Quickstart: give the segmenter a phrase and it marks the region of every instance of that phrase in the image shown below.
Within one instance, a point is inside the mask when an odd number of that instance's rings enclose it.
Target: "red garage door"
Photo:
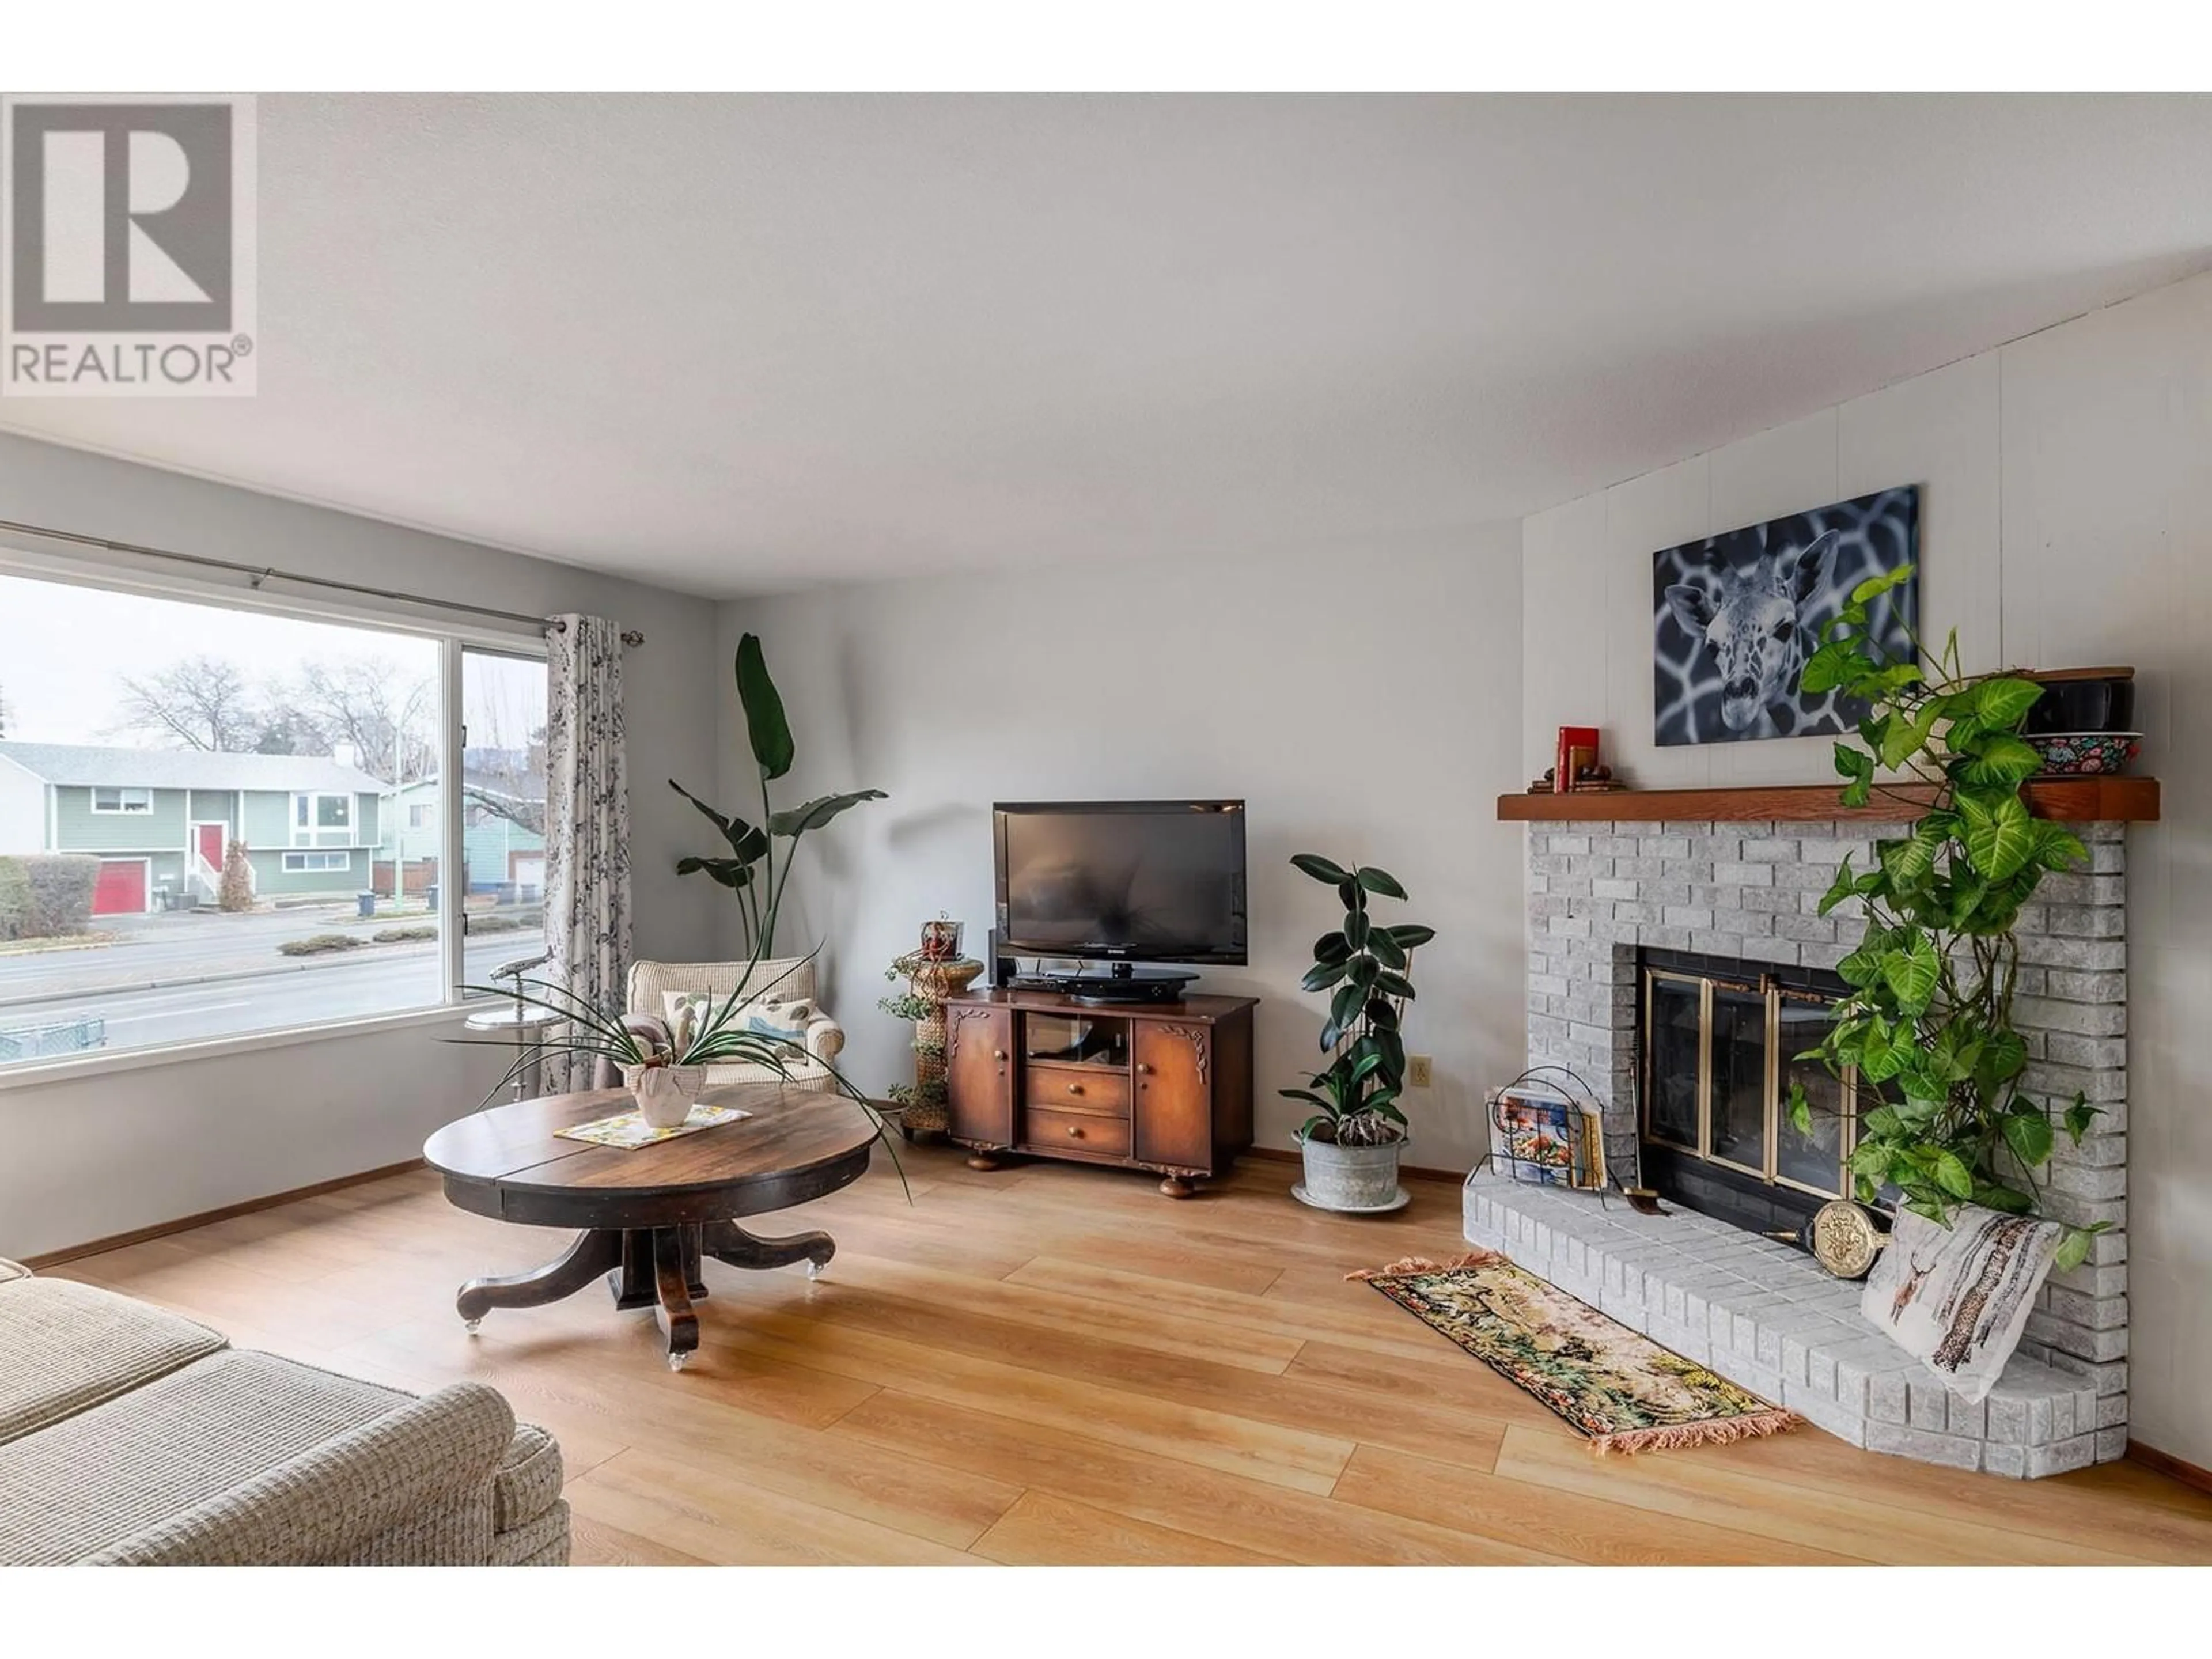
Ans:
[[[140,860],[103,860],[94,895],[93,914],[101,915],[144,913],[147,908],[148,864]]]

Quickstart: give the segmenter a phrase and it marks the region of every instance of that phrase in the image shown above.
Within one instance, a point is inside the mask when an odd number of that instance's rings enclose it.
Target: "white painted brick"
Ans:
[[[1983,1468],[1985,1473],[2022,1480],[2027,1474],[2027,1449],[2023,1446],[1988,1442],[1983,1446]]]
[[[1714,864],[1712,879],[1723,886],[1743,888],[1772,885],[1774,877],[1773,865],[1769,862],[1754,862],[1740,860],[1730,860],[1717,857]]]
[[[1790,1382],[1785,1378],[1781,1403],[1806,1418],[1811,1424],[1854,1445],[1864,1445],[1867,1425],[1863,1416],[1842,1406],[1815,1386]]]
[[[1948,1432],[1979,1440],[1987,1438],[1986,1401],[1970,1401],[1953,1395],[1948,1400]]]
[[[1899,1373],[1891,1372],[1866,1376],[1863,1382],[1866,1414],[1875,1422],[1902,1425],[1907,1421],[1908,1380]],[[1838,1370],[1838,1397],[1847,1405],[1854,1403],[1857,1390],[1846,1391],[1853,1375],[1839,1364]]]
[[[2032,1479],[2075,1471],[2087,1467],[2096,1459],[2095,1434],[2080,1435],[2047,1444],[2032,1444],[2027,1448],[2027,1470]]]
[[[1956,1468],[1972,1470],[1980,1468],[1982,1442],[1878,1421],[1869,1424],[1865,1445],[1869,1449],[1900,1455]]]
[[[2049,1438],[2054,1441],[2062,1441],[2073,1437],[2077,1431],[2073,1395],[2066,1394],[2053,1397],[2050,1402],[2051,1420]],[[2085,1432],[2094,1425],[2089,1423],[2079,1425],[2079,1431]]]
[[[2128,1446],[2128,1433],[2124,1425],[2099,1430],[2094,1436],[2094,1462],[2101,1463],[2117,1461],[2125,1456]]]
[[[1948,1393],[1942,1384],[1924,1373],[1907,1378],[1908,1412],[1907,1419],[1911,1425],[1939,1432],[1948,1432]]]

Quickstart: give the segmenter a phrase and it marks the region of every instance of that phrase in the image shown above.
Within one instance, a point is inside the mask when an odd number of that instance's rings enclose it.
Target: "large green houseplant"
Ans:
[[[1864,1085],[1850,1171],[1862,1203],[1890,1194],[1909,1210],[1948,1226],[1966,1202],[2014,1214],[2036,1213],[2041,1203],[2037,1172],[2048,1165],[2060,1127],[2077,1143],[2098,1113],[2079,1096],[2058,1115],[2022,1091],[2029,1050],[2011,1021],[2019,969],[2018,917],[2046,874],[2082,863],[2087,849],[2064,826],[2033,817],[2023,793],[2040,759],[2020,732],[2041,688],[2018,676],[1967,677],[1960,670],[1955,631],[1936,654],[1911,635],[1912,660],[1893,659],[1869,637],[1869,605],[1911,574],[1909,566],[1859,585],[1804,666],[1801,684],[1807,694],[1837,691],[1868,707],[1852,741],[1834,745],[1844,807],[1864,807],[1877,793],[1923,809],[1902,835],[1876,842],[1873,866],[1856,872],[1847,855],[1820,904],[1823,915],[1855,902],[1863,917],[1859,939],[1836,969],[1850,987],[1820,1045],[1799,1059],[1817,1059],[1839,1078],[1853,1071]],[[2061,1267],[2081,1262],[2098,1227],[2068,1229],[2056,1259]],[[1788,1108],[1800,1133],[1810,1133],[1813,1109],[1802,1085],[1794,1085]],[[1881,781],[1884,772],[1905,774],[1905,787]]]
[[[777,917],[800,839],[860,802],[887,798],[883,791],[871,788],[817,797],[788,810],[774,809],[769,785],[792,770],[796,747],[780,694],[770,676],[758,635],[749,633],[742,636],[735,658],[734,678],[760,787],[760,823],[752,824],[736,813],[722,814],[671,778],[670,786],[714,825],[729,848],[726,854],[684,857],[676,866],[678,875],[703,873],[737,895],[746,943],[763,957],[773,956]],[[788,843],[779,860],[777,842]]]
[[[1316,1109],[1297,1131],[1307,1175],[1300,1195],[1320,1207],[1350,1210],[1384,1208],[1397,1201],[1399,1153],[1407,1137],[1407,1121],[1398,1102],[1404,1091],[1407,1059],[1401,1030],[1404,1006],[1417,994],[1410,976],[1412,952],[1435,938],[1434,929],[1417,924],[1378,925],[1369,914],[1370,896],[1404,901],[1404,887],[1386,871],[1364,865],[1349,870],[1317,854],[1299,854],[1291,862],[1307,876],[1335,888],[1345,911],[1342,926],[1316,940],[1313,963],[1300,983],[1306,991],[1329,994],[1329,1009],[1318,1041],[1328,1060],[1304,1086],[1278,1092]]]

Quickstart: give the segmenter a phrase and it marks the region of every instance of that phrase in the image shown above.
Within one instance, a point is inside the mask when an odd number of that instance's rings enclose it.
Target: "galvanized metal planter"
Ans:
[[[1347,1212],[1378,1212],[1400,1207],[1406,1198],[1399,1185],[1400,1158],[1408,1138],[1382,1145],[1347,1146],[1306,1137],[1301,1140],[1304,1175],[1299,1198],[1315,1207]]]

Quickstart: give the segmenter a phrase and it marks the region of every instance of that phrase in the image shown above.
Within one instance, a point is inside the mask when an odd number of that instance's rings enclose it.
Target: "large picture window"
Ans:
[[[501,652],[427,632],[99,586],[0,566],[0,1069],[438,1008],[458,1000],[499,964],[542,950],[545,668],[528,640]],[[441,777],[448,755],[462,761],[457,778]]]

